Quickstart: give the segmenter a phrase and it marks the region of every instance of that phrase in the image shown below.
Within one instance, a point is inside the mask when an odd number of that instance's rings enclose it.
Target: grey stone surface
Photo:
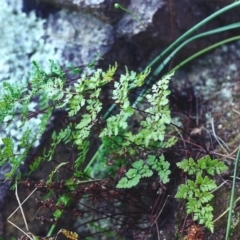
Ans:
[[[114,6],[114,5],[116,1],[110,0],[57,0],[42,0],[38,2],[40,2],[49,3],[53,5],[61,8],[68,9],[71,11],[77,11],[89,13],[93,16],[97,17],[97,18],[103,22],[109,23],[110,24],[114,24],[119,20],[120,20],[124,12],[117,10]],[[120,0],[122,1],[118,1],[122,6],[127,7],[130,1],[128,0]]]
[[[116,1],[108,0],[90,1],[84,0],[41,0],[38,2],[50,3],[61,8],[66,8],[71,11],[86,12],[93,16],[97,17],[100,21],[109,23],[113,26],[115,42],[114,49],[122,47],[122,40],[119,46],[116,42],[120,39],[124,39],[126,44],[132,43],[136,53],[136,58],[138,58],[144,67],[150,61],[172,42],[181,35],[193,26],[205,18],[219,9],[233,2],[231,0],[221,1],[212,0],[208,1],[197,0],[193,1],[185,0],[178,1],[168,0],[163,0],[159,1],[155,0],[131,0],[122,0]],[[207,46],[221,39],[228,37],[232,33],[223,33],[216,36],[216,35],[200,41],[197,43],[192,43],[186,46],[184,51],[179,54],[176,61],[185,58],[198,50]],[[201,31],[205,31],[237,21],[240,11],[239,9],[235,9],[211,21],[206,26],[201,28]],[[113,5],[117,2],[128,9],[139,18],[141,22],[128,13],[120,9],[115,9]],[[115,59],[121,61],[116,54]]]
[[[110,24],[104,23],[98,19],[88,14],[81,12],[72,12],[68,10],[61,10],[56,14],[49,17],[47,24],[47,34],[54,38],[62,52],[64,59],[70,62],[74,65],[80,65],[87,64],[93,60],[98,55],[104,55],[111,47],[114,41],[113,28]]]
[[[130,39],[135,35],[136,35],[142,32],[148,31],[148,28],[153,26],[153,18],[157,11],[161,9],[165,6],[166,6],[167,2],[163,0],[139,0],[137,1],[133,1],[128,5],[127,9],[136,15],[138,19],[134,18],[133,16],[128,13],[125,13],[124,15],[118,23],[117,26],[117,35],[120,36],[125,36],[129,38]]]

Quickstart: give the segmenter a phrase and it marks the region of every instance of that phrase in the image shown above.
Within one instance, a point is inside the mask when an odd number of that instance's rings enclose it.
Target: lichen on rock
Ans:
[[[20,1],[12,0],[11,4],[3,3],[0,9],[0,23],[1,27],[0,44],[0,63],[1,67],[0,72],[0,97],[3,92],[3,82],[7,82],[19,86],[24,85],[30,77],[30,72],[32,65],[32,61],[36,61],[43,69],[47,69],[49,66],[49,62],[45,59],[51,59],[61,64],[64,62],[61,50],[57,49],[53,38],[46,36],[45,27],[45,21],[36,17],[36,15],[32,12],[28,14],[22,12],[21,9]],[[18,127],[22,124],[19,116],[16,114],[9,125],[1,124],[0,131],[0,145],[1,143],[1,138],[6,136],[14,138],[14,149],[16,152],[21,152],[17,146],[19,141],[26,129],[32,129],[32,136],[39,138],[38,133],[38,127],[41,115],[34,118],[27,122],[26,126],[20,128]],[[33,111],[38,104],[33,102],[29,106],[29,111]],[[15,2],[17,7],[13,8]],[[37,141],[35,145],[37,145],[38,139]]]

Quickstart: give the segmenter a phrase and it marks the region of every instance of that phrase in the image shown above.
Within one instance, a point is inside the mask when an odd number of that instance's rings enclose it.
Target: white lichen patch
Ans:
[[[103,1],[105,0],[73,0],[73,4],[80,5],[85,5],[83,6],[87,5],[86,6],[98,5],[105,2]]]
[[[54,39],[46,35],[45,25],[45,21],[36,17],[35,13],[32,12],[28,14],[21,12],[22,0],[10,0],[1,2],[0,15],[0,99],[3,95],[3,82],[7,82],[15,86],[22,86],[30,79],[30,71],[32,67],[32,61],[38,62],[39,66],[45,70],[49,68],[49,59],[62,64],[64,61],[62,57],[62,52],[54,43]],[[33,146],[37,146],[41,137],[41,132],[39,128],[41,115],[31,118],[24,124],[21,119],[16,110],[16,114],[11,114],[5,117],[4,121],[0,126],[0,145],[3,144],[2,139],[8,137],[13,138],[14,150],[13,148],[15,154],[24,153],[24,148],[19,146],[21,139],[26,131],[30,130],[29,143],[32,143]],[[38,104],[37,102],[31,102],[28,107],[29,111],[35,112]],[[19,104],[16,101],[16,109]]]
[[[3,2],[0,9],[0,61],[1,65],[0,72],[0,89],[2,89],[1,84],[4,80],[13,83],[21,81],[28,78],[31,67],[31,61],[37,61],[42,68],[47,69],[49,66],[48,58],[49,59],[62,63],[62,52],[57,50],[57,45],[54,46],[53,39],[46,37],[46,33],[44,27],[45,21],[37,18],[35,14],[32,12],[28,15],[20,11],[14,11],[10,6]]]

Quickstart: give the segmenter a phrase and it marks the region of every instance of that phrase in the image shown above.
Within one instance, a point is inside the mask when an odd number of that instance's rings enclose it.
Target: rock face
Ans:
[[[142,67],[146,66],[149,62],[167,46],[193,26],[217,10],[233,2],[231,0],[223,1],[201,1],[197,0],[193,1],[185,0],[178,1],[170,0],[152,0],[147,1],[141,0],[137,1],[123,0],[118,1],[119,4],[133,13],[135,17],[125,12],[119,8],[113,8],[116,1],[108,0],[89,1],[85,0],[55,0],[51,1],[45,0],[41,0],[36,7],[45,5],[45,10],[50,6],[54,6],[62,11],[68,11],[68,13],[59,13],[51,15],[51,19],[55,18],[59,19],[59,14],[62,16],[61,21],[70,21],[65,16],[71,16],[75,18],[74,12],[78,15],[85,13],[92,19],[94,25],[96,20],[95,17],[104,24],[105,23],[109,24],[107,28],[111,25],[113,31],[107,31],[111,36],[110,38],[105,36],[105,41],[102,35],[93,36],[95,40],[100,36],[99,40],[104,42],[109,49],[114,48],[117,54],[114,56],[115,60],[121,62],[121,56],[119,56],[119,48],[123,48],[123,40],[126,45],[132,44],[136,56],[132,57],[133,51],[129,54],[129,58],[138,59],[137,65],[141,62]],[[219,40],[230,36],[230,33],[226,34],[225,33],[220,35],[211,37],[206,40],[202,40],[191,44],[185,48],[184,52],[179,54],[176,58],[176,63],[190,55],[194,52]],[[220,17],[213,20],[200,30],[205,31],[237,21],[240,11],[239,9],[228,12]],[[76,37],[78,34],[78,28],[75,27],[78,21],[81,26],[80,35],[85,34],[89,37],[89,33],[84,33],[85,26],[84,19],[80,20],[80,16],[75,20],[68,22],[63,23],[63,28],[69,26],[70,30],[74,25]],[[82,39],[78,36],[75,43],[79,45],[79,39],[81,39],[81,43],[90,39]],[[29,4],[29,0],[25,0],[25,5]],[[74,47],[70,47],[72,51],[76,52]],[[97,24],[92,30],[99,27]],[[67,32],[64,39],[67,41]],[[74,37],[69,40],[74,42]],[[66,58],[72,55],[67,54]],[[113,57],[113,52],[111,52],[111,57]],[[53,29],[52,34],[55,34]]]

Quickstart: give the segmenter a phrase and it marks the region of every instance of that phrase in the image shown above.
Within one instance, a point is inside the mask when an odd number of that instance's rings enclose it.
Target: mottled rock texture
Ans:
[[[139,60],[137,64],[141,63],[144,66],[174,40],[196,24],[219,9],[233,2],[231,0],[221,1],[217,1],[213,0],[209,1],[195,0],[196,1],[184,0],[179,1],[173,0],[146,0],[132,1],[121,0],[117,2],[134,13],[141,22],[129,14],[113,7],[116,1],[108,0],[91,1],[77,0],[71,0],[67,1],[61,0],[55,0],[51,1],[45,0],[41,0],[37,2],[50,4],[62,9],[68,9],[72,12],[75,11],[80,13],[84,12],[96,17],[101,21],[110,24],[113,28],[114,43],[107,46],[114,46],[114,49],[123,48],[123,40],[126,46],[130,43],[135,50],[130,52],[129,57],[130,59],[134,53],[136,55],[132,58]],[[207,38],[209,39],[199,40],[198,42],[189,44],[175,59],[175,64],[183,58],[190,55],[194,52],[234,33],[234,31],[229,33],[224,33]],[[235,9],[213,20],[199,31],[205,31],[231,23],[238,21],[238,17],[240,13],[240,9]],[[121,57],[117,54],[113,57],[121,62]]]

